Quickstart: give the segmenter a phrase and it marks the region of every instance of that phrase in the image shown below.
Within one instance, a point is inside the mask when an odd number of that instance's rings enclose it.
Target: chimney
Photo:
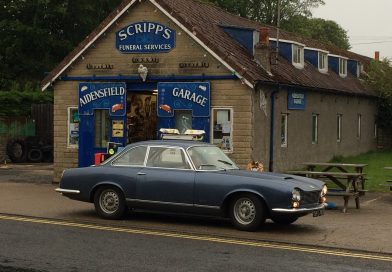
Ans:
[[[261,27],[259,33],[259,41],[255,46],[255,53],[254,57],[256,62],[260,64],[266,71],[270,73],[271,71],[270,55],[269,40],[269,28],[265,27]]]
[[[375,60],[378,61],[380,60],[380,52],[379,51],[375,51]]]

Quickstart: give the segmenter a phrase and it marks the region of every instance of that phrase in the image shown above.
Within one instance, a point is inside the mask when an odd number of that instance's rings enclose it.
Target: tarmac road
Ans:
[[[348,213],[344,214],[339,210],[328,210],[324,216],[315,218],[308,216],[301,218],[295,223],[289,226],[279,226],[269,221],[259,232],[249,233],[237,231],[227,221],[207,218],[202,218],[148,214],[129,215],[125,220],[113,222],[100,219],[96,214],[92,204],[69,200],[54,191],[57,186],[49,184],[11,183],[0,182],[0,214],[7,214],[56,219],[62,219],[81,222],[87,222],[107,225],[112,223],[116,226],[193,234],[208,235],[263,241],[272,241],[308,245],[320,245],[330,247],[386,253],[392,254],[391,228],[392,224],[392,194],[374,194],[368,193],[361,201],[361,210],[356,210],[354,201],[350,201]],[[335,203],[343,204],[343,199],[338,198]]]
[[[28,271],[32,272],[41,271],[189,271],[321,271],[389,271],[392,264],[392,257],[390,256],[348,251],[327,250],[314,247],[295,247],[290,245],[265,243],[250,240],[217,238],[212,236],[196,236],[156,231],[146,231],[129,228],[116,228],[103,225],[82,224],[75,222],[69,222],[0,215],[0,239],[1,243],[0,260],[0,271]]]

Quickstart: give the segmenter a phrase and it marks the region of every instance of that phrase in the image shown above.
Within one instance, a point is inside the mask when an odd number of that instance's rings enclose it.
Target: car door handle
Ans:
[[[141,175],[146,175],[146,173],[142,172],[138,172],[137,175],[143,176]]]

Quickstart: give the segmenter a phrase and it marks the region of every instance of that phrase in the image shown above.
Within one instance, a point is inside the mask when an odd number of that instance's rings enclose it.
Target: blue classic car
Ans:
[[[131,144],[101,165],[84,168],[64,170],[59,187],[56,191],[71,199],[94,203],[96,211],[101,217],[109,219],[119,219],[130,209],[158,210],[162,211],[222,216],[230,218],[234,226],[240,230],[253,231],[257,229],[269,218],[280,224],[291,224],[300,217],[311,213],[315,216],[323,215],[327,189],[322,181],[302,177],[273,173],[264,173],[240,170],[229,157],[214,145],[190,141],[172,141],[150,141]]]

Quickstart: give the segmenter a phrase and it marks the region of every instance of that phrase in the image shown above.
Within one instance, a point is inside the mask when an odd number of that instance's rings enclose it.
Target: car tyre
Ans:
[[[298,217],[296,216],[285,215],[287,216],[280,215],[276,215],[278,216],[274,216],[270,219],[275,223],[281,225],[289,225],[293,223],[298,220]]]
[[[251,194],[243,194],[234,198],[230,206],[230,217],[233,225],[236,228],[243,231],[255,231],[265,222],[266,218],[266,211],[264,203],[256,196]]]
[[[122,218],[128,210],[125,201],[122,191],[118,188],[114,187],[100,187],[94,195],[94,203],[96,211],[98,215],[106,219],[118,220]]]

